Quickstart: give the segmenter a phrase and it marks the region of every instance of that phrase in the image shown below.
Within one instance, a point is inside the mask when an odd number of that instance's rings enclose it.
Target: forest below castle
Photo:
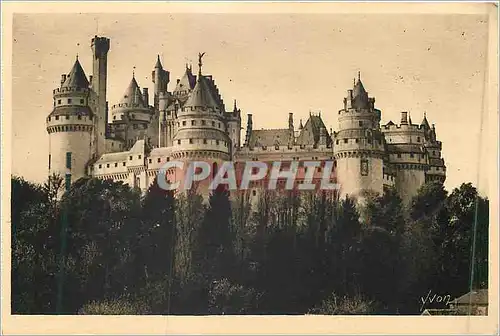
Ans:
[[[12,177],[11,237],[12,247],[12,314],[153,314],[196,315],[219,314],[421,314],[421,299],[430,291],[455,298],[469,292],[471,284],[471,264],[474,269],[472,288],[488,288],[488,244],[489,204],[470,183],[465,183],[448,193],[440,182],[424,184],[407,207],[390,188],[382,195],[367,195],[367,202],[359,208],[352,199],[338,200],[322,193],[262,193],[254,207],[250,207],[250,194],[240,194],[231,198],[224,190],[215,191],[206,202],[194,192],[176,197],[153,184],[145,194],[122,183],[91,178],[80,178],[61,198],[55,197],[63,188],[63,180],[52,175],[44,185],[35,184],[18,177]],[[471,262],[474,236],[476,241],[474,263]]]

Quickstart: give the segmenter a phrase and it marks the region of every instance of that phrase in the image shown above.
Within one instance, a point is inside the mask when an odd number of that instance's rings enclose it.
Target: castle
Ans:
[[[382,193],[385,187],[394,187],[405,201],[409,201],[423,183],[430,180],[445,181],[446,169],[441,153],[442,143],[437,140],[435,127],[430,125],[425,115],[420,124],[414,124],[407,112],[402,112],[399,125],[391,121],[381,126],[381,111],[375,107],[375,99],[369,96],[359,76],[343,101],[342,109],[338,112],[339,126],[336,132],[328,131],[320,115],[310,114],[307,121],[296,126],[292,112],[288,116],[288,126],[280,129],[254,129],[252,115],[248,113],[244,140],[241,139],[242,122],[241,113],[235,102],[232,110],[227,109],[212,76],[202,73],[202,54],[199,55],[198,74],[193,73],[191,66],[186,66],[182,78],[176,80],[173,91],[169,91],[170,72],[162,67],[159,56],[152,72],[154,90],[151,99],[147,88],[141,89],[133,76],[120,101],[109,106],[106,96],[107,84],[107,55],[111,45],[108,38],[95,36],[92,40],[93,62],[93,74],[88,79],[77,57],[69,74],[62,74],[59,88],[53,90],[53,109],[47,118],[47,130],[49,134],[49,174],[56,173],[65,176],[68,184],[83,176],[92,176],[102,179],[111,179],[125,182],[144,191],[154,180],[162,165],[171,160],[191,161],[204,160],[219,164],[225,161],[244,162],[248,161],[283,162],[315,160],[322,161],[333,161],[338,182],[341,186],[341,194],[362,197],[367,190]],[[259,190],[252,190],[253,197]]]

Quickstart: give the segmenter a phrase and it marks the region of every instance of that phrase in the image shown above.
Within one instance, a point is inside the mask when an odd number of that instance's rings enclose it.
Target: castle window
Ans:
[[[141,155],[138,155],[138,159],[141,159]]]
[[[202,122],[202,125],[206,125],[206,121],[204,120],[200,121]]]
[[[171,161],[170,160],[169,156],[168,158],[167,156],[167,162]]]
[[[126,162],[123,162],[123,166],[126,166]]]
[[[105,165],[107,166],[105,167],[109,168],[110,167],[109,163]]]
[[[216,140],[216,145],[219,145],[219,140]]]
[[[118,167],[118,163],[115,163],[115,167]]]
[[[161,162],[161,158],[159,158],[157,160],[159,164]]]
[[[80,104],[84,105],[82,104],[84,104],[84,99],[80,99]]]
[[[149,163],[151,164],[152,163],[152,159],[149,159]]]
[[[363,127],[363,122],[361,121],[359,121],[359,127]]]
[[[71,104],[72,103],[72,99],[68,99],[68,104]]]
[[[129,160],[132,160],[134,158],[131,156],[130,155]]]
[[[196,121],[194,120],[192,120],[191,123],[192,126],[195,126],[196,125]]]
[[[55,119],[58,120],[59,120],[59,116],[56,116]]]
[[[71,152],[67,152],[66,155],[66,168],[71,169],[71,157],[72,153]]]
[[[359,143],[359,139],[356,138],[355,141],[357,143]]]
[[[398,158],[401,158],[401,154],[399,152],[397,155]]]
[[[182,124],[184,126],[186,126],[186,121],[183,121]]]
[[[417,137],[417,142],[420,142],[420,137]]]
[[[348,139],[346,138],[344,138],[344,143],[348,143]]]
[[[432,151],[432,154],[435,155],[435,151]]]
[[[207,139],[203,139],[203,144],[207,144]]]
[[[221,128],[221,124],[219,122],[218,124],[218,128]]]
[[[275,150],[279,150],[279,145],[276,145],[275,148]]]
[[[255,196],[256,196],[256,190],[252,190],[252,195]]]
[[[339,144],[339,140],[336,140],[336,144],[338,145]]]
[[[51,156],[49,153],[48,167],[49,171],[51,168]]]
[[[215,127],[215,121],[212,121],[212,126]]]
[[[113,120],[116,120],[116,116],[113,116]]]
[[[192,144],[193,144],[193,139],[189,139],[189,143]]]
[[[410,157],[413,158],[414,158],[414,153],[410,153]]]
[[[81,120],[82,118],[82,116],[80,115],[78,115],[78,120]]]
[[[99,164],[98,168],[99,167],[100,170],[102,168],[102,164]]]
[[[179,140],[176,142],[180,145],[181,144],[181,140]]]
[[[60,105],[61,103],[61,99],[58,99],[57,104]]]

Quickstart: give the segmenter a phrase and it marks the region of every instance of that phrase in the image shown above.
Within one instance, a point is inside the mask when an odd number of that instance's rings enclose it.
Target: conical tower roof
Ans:
[[[120,102],[120,104],[135,105],[139,105],[139,107],[142,107],[147,108],[147,107],[142,96],[139,86],[135,78],[136,77],[133,77]]]
[[[421,123],[421,125],[428,129],[430,129],[430,126],[426,117],[426,115],[424,112],[424,117]]]
[[[198,80],[194,88],[184,106],[185,107],[197,107],[218,108],[218,104],[216,103],[216,99],[214,98],[210,89],[210,86],[207,80],[204,76],[199,76]]]
[[[353,97],[355,98],[359,96],[367,96],[367,92],[364,87],[361,81],[360,76],[360,72],[358,72],[358,78],[354,86],[353,91]]]
[[[163,69],[160,59],[160,58],[159,54],[157,57],[157,60],[154,68],[157,69]]]
[[[187,91],[191,90],[195,87],[196,83],[196,76],[193,75],[192,72],[191,68],[187,67],[186,68],[185,72],[183,76],[177,84],[176,89],[175,87],[174,93],[176,92],[183,91]]]
[[[72,69],[71,70],[62,86],[64,88],[88,88],[89,84],[89,83],[86,76],[84,71],[77,57]]]

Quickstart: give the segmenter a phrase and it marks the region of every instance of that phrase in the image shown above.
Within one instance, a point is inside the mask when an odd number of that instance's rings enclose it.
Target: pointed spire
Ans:
[[[303,126],[302,119],[300,119],[299,126],[299,130],[303,129]]]
[[[238,100],[234,99],[234,103],[233,112],[237,112],[237,101]]]
[[[409,123],[411,126],[412,124],[411,114],[409,111],[408,114],[409,118],[408,116]]]
[[[360,79],[360,71],[358,71],[358,81],[362,81]]]
[[[157,58],[157,60],[155,65],[155,69],[163,69],[160,59],[160,55],[158,53]]]
[[[86,76],[84,71],[77,57],[72,69],[71,70],[62,86],[62,87],[67,88],[88,88],[89,84],[89,83]]]
[[[135,79],[135,71],[136,67],[134,66],[133,65],[132,78]]]

